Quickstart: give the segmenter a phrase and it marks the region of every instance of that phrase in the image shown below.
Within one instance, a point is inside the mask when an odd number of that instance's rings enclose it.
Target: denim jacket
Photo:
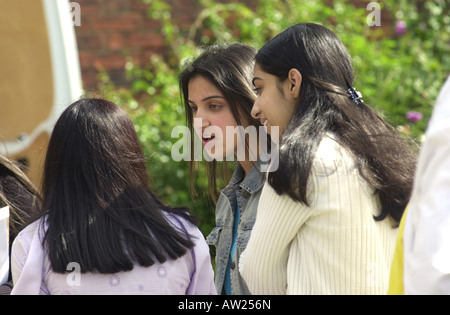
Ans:
[[[254,167],[250,171],[246,177],[242,167],[239,163],[228,185],[222,190],[216,206],[216,226],[209,235],[206,240],[208,244],[216,246],[216,272],[215,285],[219,294],[223,293],[224,281],[232,244],[234,218],[237,204],[239,205],[240,213],[240,220],[238,228],[236,243],[236,253],[233,261],[231,264],[231,287],[233,295],[247,295],[251,294],[239,272],[238,264],[240,256],[245,249],[249,240],[252,229],[255,222],[258,204],[264,182],[264,177],[260,170],[259,164],[255,163]]]

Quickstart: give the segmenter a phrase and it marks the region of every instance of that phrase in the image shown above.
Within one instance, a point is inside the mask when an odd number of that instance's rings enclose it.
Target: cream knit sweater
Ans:
[[[260,201],[256,221],[248,245],[240,259],[240,270],[252,294],[387,294],[390,268],[396,241],[397,230],[392,220],[388,218],[380,222],[375,221],[374,216],[380,212],[380,203],[372,188],[362,179],[349,153],[330,137],[325,137],[318,148],[309,182],[310,208],[296,201],[286,195],[280,196],[266,183]]]

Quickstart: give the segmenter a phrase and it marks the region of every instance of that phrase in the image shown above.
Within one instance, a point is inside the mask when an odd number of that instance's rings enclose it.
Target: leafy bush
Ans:
[[[214,225],[214,205],[205,192],[198,199],[192,200],[189,193],[189,170],[187,162],[175,162],[171,157],[171,145],[180,139],[171,139],[172,128],[186,125],[178,87],[177,75],[184,60],[195,55],[197,47],[218,42],[239,41],[259,48],[269,39],[291,25],[301,22],[315,22],[330,28],[342,39],[352,56],[356,74],[355,87],[362,92],[366,103],[371,104],[388,120],[408,136],[418,138],[423,134],[438,92],[450,70],[449,49],[450,20],[445,0],[422,1],[388,0],[378,2],[382,10],[380,15],[388,15],[394,18],[393,25],[369,26],[367,22],[370,10],[352,5],[349,1],[335,0],[326,5],[324,1],[272,0],[259,0],[256,10],[251,10],[242,2],[225,3],[213,0],[198,0],[202,10],[189,30],[180,30],[172,19],[170,5],[161,0],[142,0],[149,5],[149,18],[161,21],[167,44],[167,55],[151,57],[147,66],[138,68],[131,59],[127,64],[127,71],[130,81],[130,89],[116,89],[104,73],[101,79],[103,83],[102,94],[124,106],[133,119],[145,152],[149,159],[148,163],[153,183],[163,200],[173,205],[188,205],[202,220],[201,230],[206,236]],[[196,180],[197,190],[207,192],[206,174],[201,167]],[[411,114],[412,110],[421,114]]]

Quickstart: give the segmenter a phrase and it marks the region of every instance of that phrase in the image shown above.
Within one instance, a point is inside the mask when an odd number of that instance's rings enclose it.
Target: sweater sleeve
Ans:
[[[287,290],[287,264],[289,256],[290,244],[298,232],[303,223],[308,219],[310,211],[307,207],[287,196],[279,196],[269,184],[266,184],[262,193],[259,204],[256,222],[253,228],[251,237],[246,249],[241,257],[240,264],[240,271],[248,286],[251,294],[286,294]]]

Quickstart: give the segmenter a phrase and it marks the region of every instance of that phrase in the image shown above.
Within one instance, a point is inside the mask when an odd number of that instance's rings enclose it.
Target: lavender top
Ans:
[[[14,284],[13,295],[93,295],[98,294],[123,295],[146,294],[185,295],[204,295],[217,294],[214,284],[214,275],[208,247],[202,234],[199,229],[181,218],[173,215],[168,215],[169,221],[179,229],[186,230],[192,236],[195,243],[194,248],[185,255],[175,260],[169,260],[162,264],[156,263],[150,267],[142,267],[135,263],[134,270],[112,274],[86,273],[82,274],[78,272],[77,263],[69,264],[67,274],[56,273],[52,271],[50,262],[42,246],[43,232],[40,227],[42,219],[30,225],[21,232],[14,241],[11,254],[11,266]]]

